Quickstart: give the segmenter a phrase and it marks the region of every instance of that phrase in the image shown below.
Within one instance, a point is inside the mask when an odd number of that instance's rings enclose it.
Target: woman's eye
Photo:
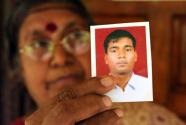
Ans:
[[[47,48],[49,45],[49,41],[47,40],[35,40],[32,44],[33,48]]]

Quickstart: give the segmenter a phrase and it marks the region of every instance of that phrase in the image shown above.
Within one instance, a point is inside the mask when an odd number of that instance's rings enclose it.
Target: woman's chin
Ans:
[[[58,95],[62,90],[63,92],[63,89],[74,85],[75,84],[80,84],[78,83],[82,82],[82,80],[74,78],[75,77],[65,77],[67,78],[62,78],[58,80],[54,83],[51,84],[48,89],[49,95],[50,97],[54,97]]]

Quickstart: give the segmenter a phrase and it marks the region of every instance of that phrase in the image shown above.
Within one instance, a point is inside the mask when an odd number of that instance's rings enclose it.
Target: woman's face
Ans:
[[[26,86],[30,93],[33,98],[39,106],[44,104],[52,97],[56,95],[66,86],[74,84],[78,84],[90,76],[90,52],[88,48],[87,51],[80,52],[78,55],[77,52],[71,51],[61,43],[65,36],[77,31],[87,31],[87,25],[85,21],[81,17],[69,10],[64,7],[60,7],[57,5],[55,6],[48,6],[43,9],[39,7],[33,11],[31,11],[24,21],[20,29],[19,36],[19,48],[27,50],[27,52],[20,52],[20,58],[22,67],[22,71]],[[51,53],[47,52],[54,48]],[[76,40],[72,41],[69,42],[76,42]],[[52,43],[49,48],[49,43]],[[70,45],[74,43],[70,43]]]

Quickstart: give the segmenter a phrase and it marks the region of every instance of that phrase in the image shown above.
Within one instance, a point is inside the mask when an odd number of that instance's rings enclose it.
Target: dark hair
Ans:
[[[125,30],[115,30],[109,34],[104,41],[104,50],[106,54],[107,52],[108,46],[110,42],[117,42],[117,40],[123,37],[126,37],[132,40],[133,47],[135,48],[136,46],[136,40],[133,35],[129,32]]]

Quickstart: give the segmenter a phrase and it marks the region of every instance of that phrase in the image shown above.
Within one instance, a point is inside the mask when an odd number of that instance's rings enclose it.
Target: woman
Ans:
[[[64,125],[85,124],[98,124],[117,125],[121,124],[123,113],[121,109],[111,109],[112,102],[108,97],[102,95],[114,87],[112,80],[108,78],[101,79],[97,78],[87,79],[90,75],[90,65],[89,30],[89,26],[92,22],[85,9],[79,1],[75,0],[28,0],[20,2],[9,20],[7,27],[7,36],[9,44],[10,55],[9,56],[11,68],[16,71],[14,76],[17,80],[25,85],[29,93],[36,104],[37,110],[23,120],[22,118],[19,124],[34,125],[51,125],[60,124]],[[16,79],[12,79],[13,82]]]

